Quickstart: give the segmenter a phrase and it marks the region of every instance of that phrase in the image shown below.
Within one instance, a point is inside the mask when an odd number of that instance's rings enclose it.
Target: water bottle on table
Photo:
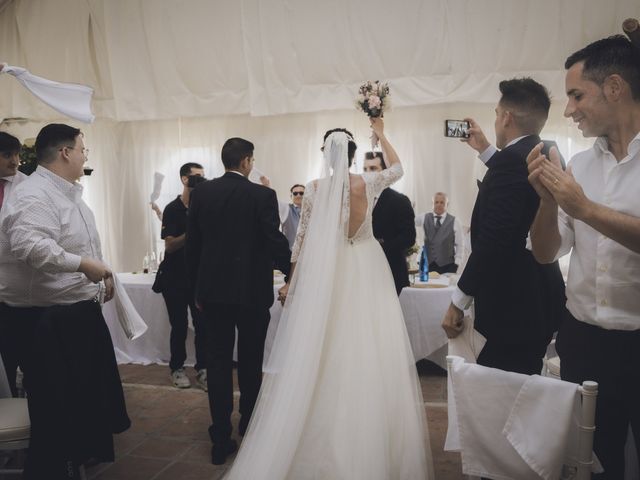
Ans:
[[[428,282],[429,278],[429,270],[428,265],[429,265],[426,247],[423,247],[422,250],[420,262],[419,267],[419,277],[421,282]]]

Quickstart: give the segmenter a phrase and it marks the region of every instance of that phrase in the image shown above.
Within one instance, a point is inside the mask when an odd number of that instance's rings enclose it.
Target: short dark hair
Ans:
[[[290,189],[290,193],[293,193],[293,191],[295,188],[299,188],[300,187],[304,189],[306,189],[307,188],[303,185],[299,184],[297,184],[293,185]]]
[[[541,84],[528,77],[500,81],[499,88],[502,95],[499,104],[510,111],[514,118],[516,124],[524,134],[538,134],[542,131],[547,119],[551,103],[548,90]]]
[[[336,132],[342,132],[347,134],[349,138],[348,145],[348,163],[349,167],[352,165],[356,150],[357,150],[357,146],[353,138],[353,134],[345,128],[335,128],[327,131],[324,136],[323,142],[325,142],[329,135]]]
[[[366,152],[365,153],[365,160],[372,160],[376,159],[376,158],[380,160],[380,165],[382,169],[387,169],[384,159],[383,155],[381,151],[368,151]]]
[[[203,166],[198,163],[192,162],[188,162],[181,166],[180,171],[180,177],[187,176],[191,175],[191,171],[193,168],[202,169],[203,169]]]
[[[569,56],[565,62],[565,69],[570,69],[575,63],[584,62],[583,67],[582,77],[601,86],[607,77],[613,74],[617,74],[625,80],[630,86],[632,97],[635,101],[640,101],[640,49],[633,45],[628,39],[621,35],[615,35],[594,42]]]
[[[242,160],[253,155],[254,149],[254,145],[250,141],[237,137],[229,139],[224,143],[221,154],[223,164],[226,169],[231,169],[238,168]]]
[[[48,124],[40,130],[36,139],[35,146],[38,163],[48,163],[54,160],[59,149],[64,146],[75,145],[77,137],[82,134],[81,130],[65,124]]]
[[[13,155],[19,153],[21,149],[21,144],[19,140],[15,137],[5,132],[0,132],[0,154],[9,155]]]

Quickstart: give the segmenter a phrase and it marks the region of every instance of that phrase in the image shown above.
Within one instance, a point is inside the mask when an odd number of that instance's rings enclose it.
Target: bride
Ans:
[[[280,297],[286,301],[258,400],[240,450],[225,479],[250,480],[417,480],[434,478],[423,402],[410,345],[390,269],[382,249],[373,236],[371,216],[375,197],[404,174],[399,158],[385,136],[383,119],[371,119],[371,127],[380,140],[389,168],[380,172],[357,175],[348,173],[357,146],[347,131],[334,131],[324,138],[324,177],[310,183],[306,189],[300,223],[292,255],[294,266],[291,283],[281,288]]]

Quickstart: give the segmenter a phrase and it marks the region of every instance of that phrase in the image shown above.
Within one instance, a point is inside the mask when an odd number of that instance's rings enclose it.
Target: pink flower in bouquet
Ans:
[[[382,102],[381,101],[380,97],[376,95],[371,95],[368,100],[368,104],[370,109],[376,109],[380,108]]]

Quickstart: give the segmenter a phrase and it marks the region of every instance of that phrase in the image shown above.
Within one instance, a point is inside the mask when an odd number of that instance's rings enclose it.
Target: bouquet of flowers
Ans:
[[[390,90],[388,84],[377,81],[368,81],[361,85],[356,100],[356,108],[364,112],[370,117],[382,117],[385,111],[387,111],[390,105]],[[372,145],[372,150],[378,144],[378,137],[373,132],[371,139]]]

